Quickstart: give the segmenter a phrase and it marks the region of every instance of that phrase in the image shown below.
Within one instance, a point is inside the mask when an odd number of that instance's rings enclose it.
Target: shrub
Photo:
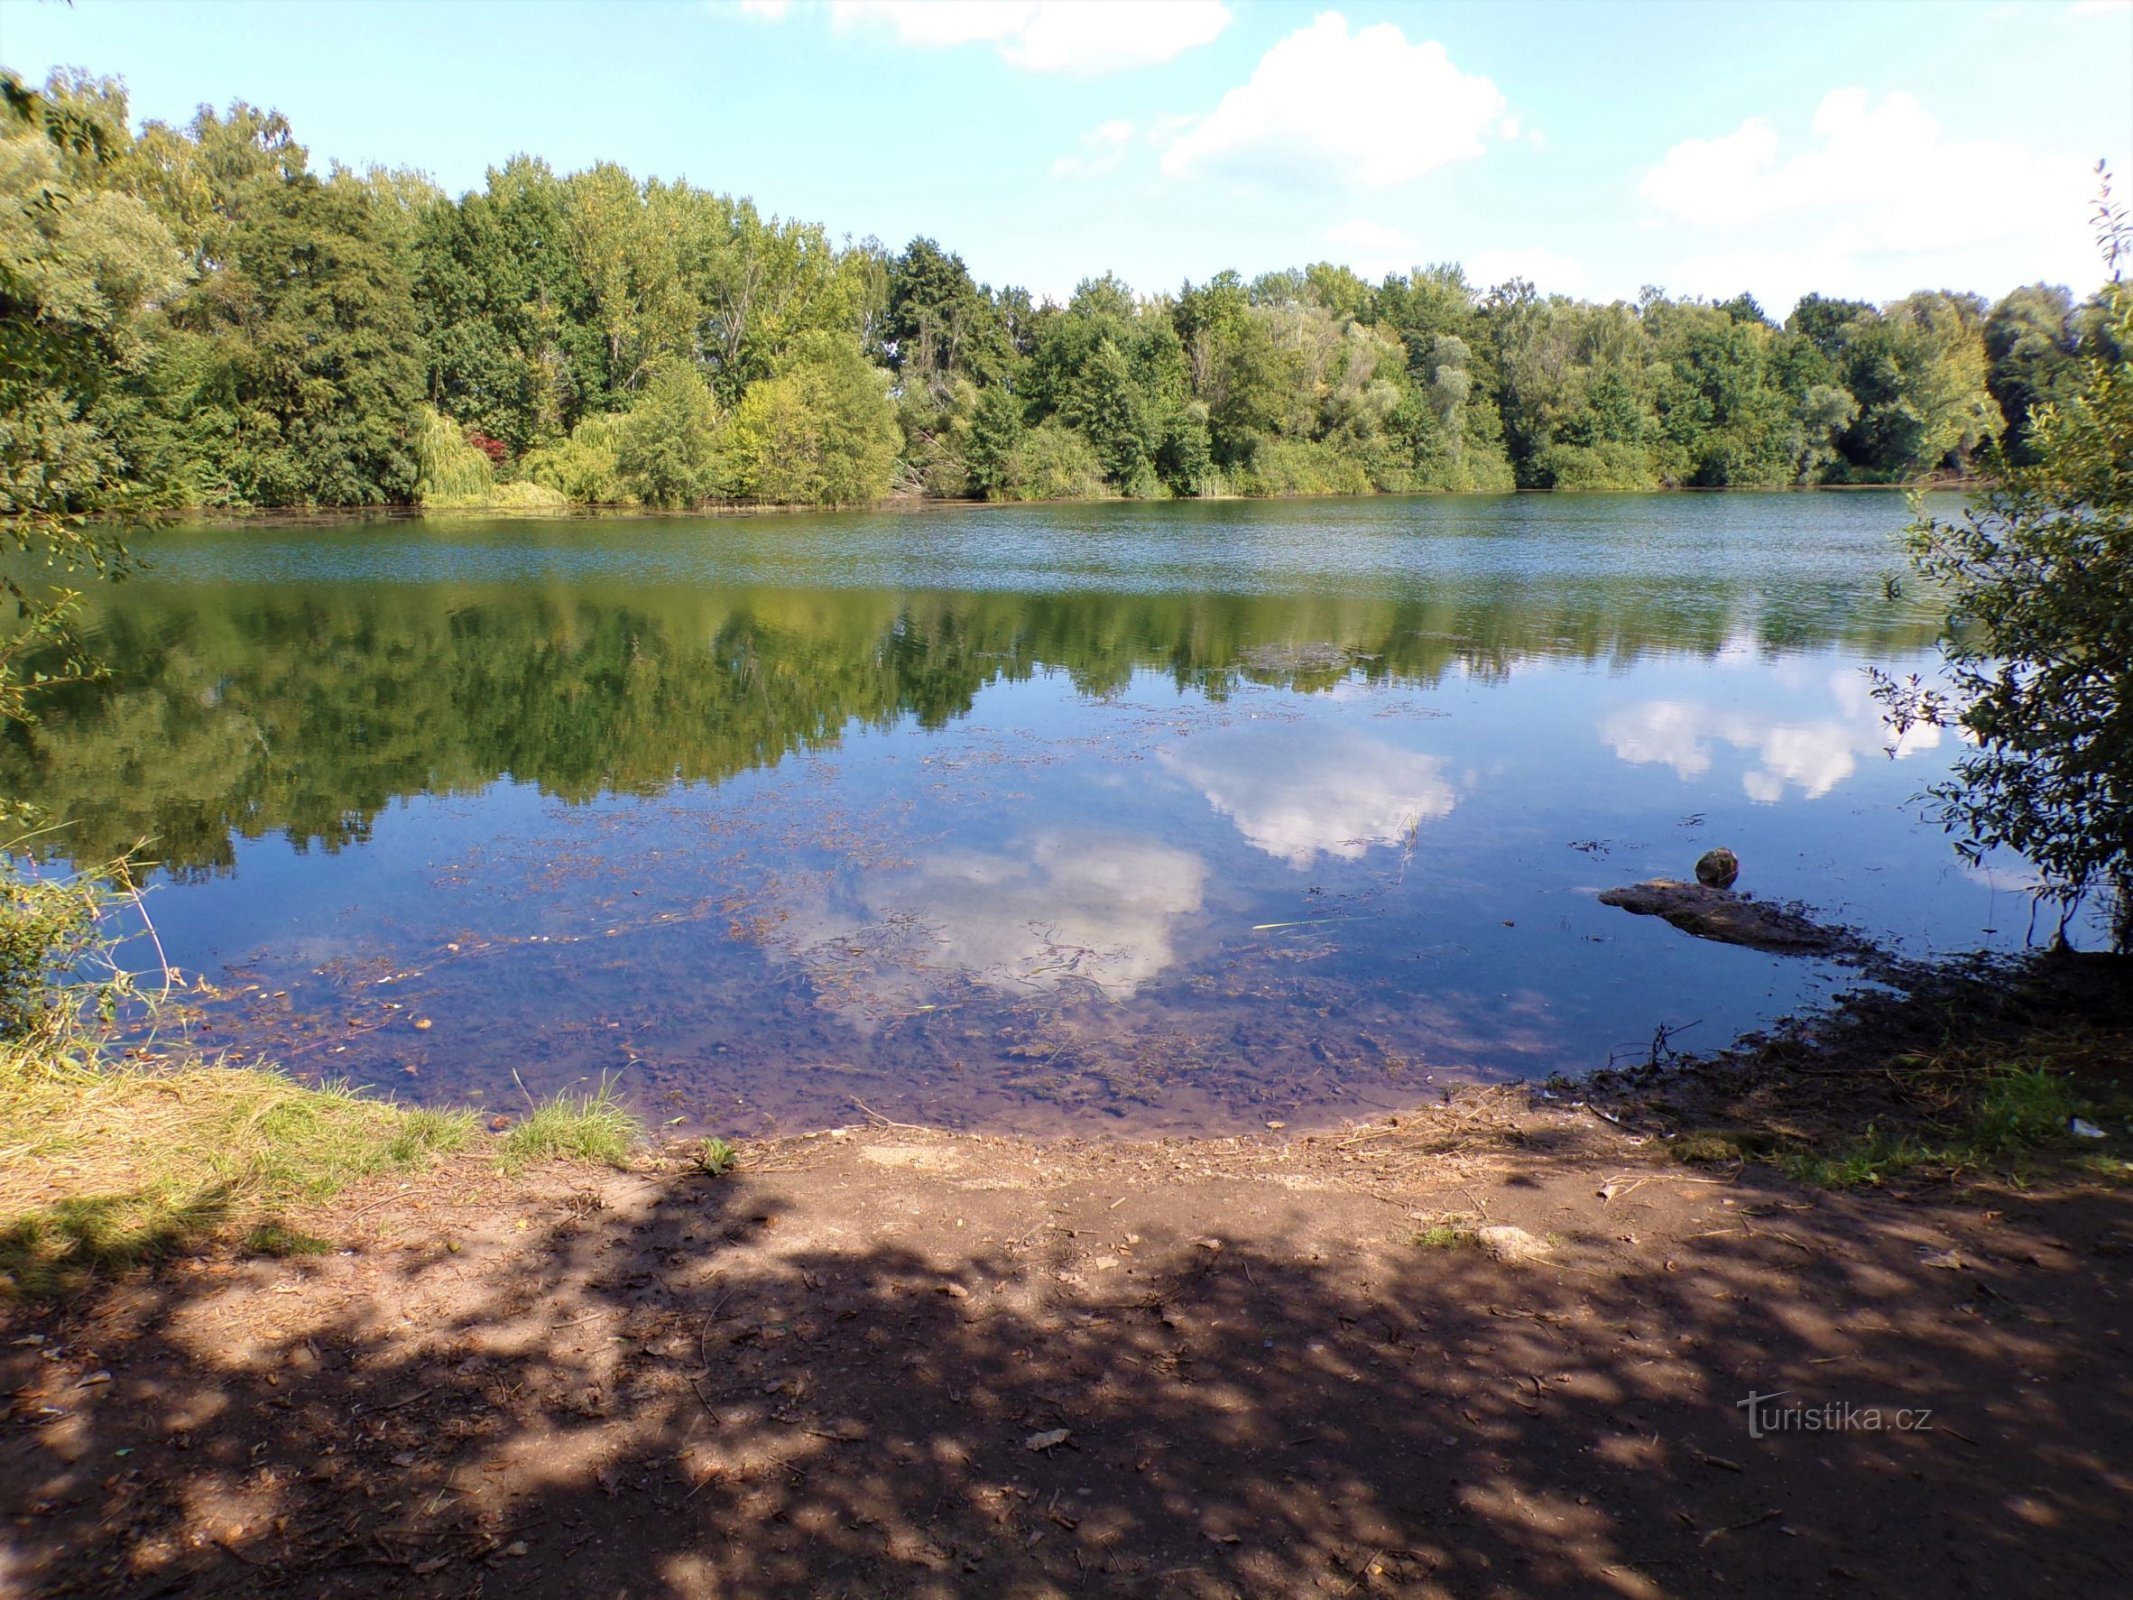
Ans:
[[[1049,420],[1022,434],[1012,448],[994,498],[1018,501],[1102,498],[1112,493],[1104,480],[1103,468],[1092,446],[1078,434],[1055,421]]]

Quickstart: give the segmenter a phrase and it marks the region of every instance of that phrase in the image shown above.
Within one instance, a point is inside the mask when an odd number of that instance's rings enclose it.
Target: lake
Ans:
[[[1908,800],[1945,771],[1954,740],[1916,734],[1892,758],[1862,668],[1927,668],[1938,611],[1901,572],[1902,497],[1869,493],[1498,497],[975,508],[803,517],[396,521],[161,531],[141,544],[151,570],[94,599],[93,645],[114,671],[0,752],[0,784],[68,821],[57,847],[90,861],[148,840],[147,904],[169,960],[200,980],[199,1041],[421,1099],[512,1108],[567,1084],[617,1081],[655,1121],[741,1134],[888,1119],[1026,1130],[1230,1131],[1408,1106],[1456,1082],[1545,1077],[1648,1056],[1662,1031],[1681,1049],[1711,1049],[1858,978],[1842,966],[1715,945],[1596,903],[1605,887],[1689,870],[1711,845],[1738,851],[1744,891],[1798,902],[1914,957],[2021,941],[2028,923],[2019,864],[1967,870]]]

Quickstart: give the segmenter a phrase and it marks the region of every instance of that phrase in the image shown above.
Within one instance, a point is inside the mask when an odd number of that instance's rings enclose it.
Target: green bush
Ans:
[[[611,505],[630,503],[619,466],[624,417],[605,413],[584,418],[567,438],[529,452],[519,464],[526,482],[553,491],[570,504]]]
[[[1112,492],[1104,480],[1102,464],[1088,441],[1056,421],[1049,420],[1023,433],[1010,451],[995,499],[1022,501],[1104,498]]]

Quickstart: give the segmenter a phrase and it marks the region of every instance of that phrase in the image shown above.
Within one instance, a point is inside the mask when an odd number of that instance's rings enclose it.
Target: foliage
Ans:
[[[642,393],[615,432],[615,471],[621,494],[647,505],[682,508],[715,497],[724,485],[724,473],[720,453],[720,420],[716,400],[699,370],[679,358],[661,357],[654,363]]]
[[[284,117],[243,103],[132,133],[117,83],[61,74],[40,94],[9,81],[0,195],[0,486],[42,519],[16,541],[93,557],[53,521],[133,500],[157,506],[654,504],[857,504],[892,493],[997,498],[1752,486],[1905,481],[1967,471],[1988,447],[2025,461],[2032,418],[2110,337],[2097,304],[2050,285],[2024,286],[1992,307],[1973,296],[1925,291],[1882,306],[1808,295],[1779,326],[1752,298],[1584,303],[1515,281],[1479,286],[1449,263],[1369,282],[1330,262],[1142,295],[1109,274],[1084,280],[1063,306],[978,282],[960,256],[925,236],[893,253],[686,183],[641,179],[609,162],[564,175],[525,155],[490,170],[481,189],[451,199],[412,173],[316,173]],[[61,591],[21,615],[22,652],[60,627]],[[487,487],[460,444],[488,457]]]
[[[1022,501],[1101,498],[1107,492],[1101,460],[1086,439],[1058,421],[1048,420],[1021,434],[1007,456],[995,497]]]
[[[17,854],[19,842],[0,855],[0,1044],[32,1044],[50,1050],[74,1049],[89,1034],[93,1017],[106,1016],[132,988],[125,974],[105,958],[104,917],[118,895],[104,874],[85,872],[46,876]],[[100,967],[101,977],[88,976]]]
[[[144,326],[150,305],[181,283],[185,269],[169,231],[140,200],[110,188],[110,169],[125,160],[130,146],[123,98],[113,85],[59,77],[43,96],[0,73],[5,105],[0,108],[0,551],[21,551],[55,574],[109,576],[125,570],[127,554],[110,527],[90,522],[131,500],[127,459],[99,417],[114,392],[151,359]],[[33,692],[92,669],[69,649],[68,629],[78,596],[66,584],[37,580],[15,563],[0,574],[0,721],[19,722],[31,714]]]
[[[2116,897],[2115,940],[2121,949],[2133,944],[2133,554],[2133,289],[2115,275],[2100,300],[2104,338],[2050,398],[2030,411],[2021,460],[2004,459],[1957,520],[1919,516],[1910,531],[1913,563],[1951,597],[1943,647],[1946,687],[1881,680],[1877,688],[1899,730],[1916,721],[1958,724],[1970,741],[1949,782],[1931,791],[1940,817],[1969,861],[2001,845],[2022,853],[2042,876],[2041,895],[2059,905],[2064,921],[2092,890]],[[2133,251],[2133,229],[2106,193],[2100,208],[2101,241],[2114,268]]]
[[[460,428],[428,406],[417,412],[414,443],[418,467],[416,496],[426,508],[461,508],[487,506],[494,488],[494,468],[490,457],[467,440]]]
[[[620,415],[602,413],[587,417],[564,439],[530,452],[520,462],[526,482],[551,490],[568,503],[600,505],[629,504],[634,498],[625,488],[619,462],[626,420]]]
[[[730,440],[735,486],[741,497],[764,503],[796,505],[855,505],[878,499],[887,491],[901,441],[884,374],[869,364],[855,341],[828,334],[810,334],[797,341],[791,357],[777,376],[750,387],[733,417]]]

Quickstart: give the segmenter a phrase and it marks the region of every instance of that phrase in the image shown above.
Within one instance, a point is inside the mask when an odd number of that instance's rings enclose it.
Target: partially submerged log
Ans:
[[[1781,954],[1830,954],[1856,947],[1857,941],[1842,930],[1822,926],[1796,911],[1698,883],[1658,879],[1602,892],[1599,901],[1641,915],[1656,915],[1695,937]]]

